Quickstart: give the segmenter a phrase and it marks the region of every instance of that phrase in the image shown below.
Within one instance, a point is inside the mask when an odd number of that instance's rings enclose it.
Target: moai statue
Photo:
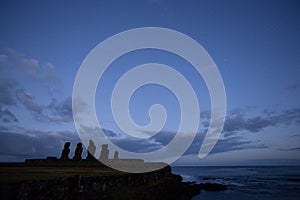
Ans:
[[[120,152],[116,151],[114,153],[113,161],[118,161],[119,159],[119,153]]]
[[[102,147],[100,157],[100,161],[107,162],[105,161],[109,161],[108,160],[109,153],[108,144],[103,144]]]
[[[73,160],[78,161],[82,160],[82,159],[81,155],[83,150],[82,145],[82,143],[77,143],[77,146],[75,150],[75,154],[73,158]]]
[[[96,147],[93,141],[94,140],[89,140],[89,145],[87,149],[87,158],[85,159],[90,160],[95,160],[94,153],[95,155]]]
[[[64,149],[62,150],[61,157],[60,159],[63,160],[69,160],[69,157],[68,156],[70,152],[70,148],[69,148],[71,144],[70,142],[66,142],[64,145]]]

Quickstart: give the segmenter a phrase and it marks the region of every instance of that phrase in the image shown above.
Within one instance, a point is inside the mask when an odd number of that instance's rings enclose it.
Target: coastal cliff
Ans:
[[[81,174],[53,177],[45,179],[46,178],[28,178],[24,180],[1,180],[0,184],[1,192],[1,199],[125,199],[142,199],[146,200],[167,199],[190,199],[193,195],[198,194],[200,190],[198,185],[190,183],[183,183],[181,176],[172,174],[169,166],[160,170],[152,172],[140,174],[134,174],[122,173],[118,174],[110,173],[104,173],[100,175],[94,174],[95,175],[89,174],[87,175]],[[26,170],[19,166],[19,171]]]

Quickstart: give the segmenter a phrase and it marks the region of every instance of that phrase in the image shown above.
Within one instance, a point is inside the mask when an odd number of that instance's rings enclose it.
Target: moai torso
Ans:
[[[114,155],[113,161],[118,161],[119,159],[119,154],[117,150],[116,152],[115,150]]]
[[[90,139],[89,144],[87,151],[88,151],[87,154],[87,159],[91,160],[95,159],[94,155],[96,150],[96,147],[93,141],[91,140]]]
[[[61,157],[60,159],[63,160],[69,160],[68,154],[69,156],[70,151],[69,146],[70,148],[70,142],[66,142],[64,146],[64,149],[62,150]]]
[[[77,161],[83,160],[82,159],[81,155],[83,150],[82,145],[82,143],[78,143],[76,149],[75,150],[75,154],[73,159]]]
[[[100,156],[100,160],[106,162],[104,161],[108,161],[109,152],[108,145],[109,144],[103,144],[102,147]]]

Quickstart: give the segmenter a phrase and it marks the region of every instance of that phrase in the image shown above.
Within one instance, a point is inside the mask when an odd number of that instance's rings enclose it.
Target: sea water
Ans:
[[[223,199],[267,200],[269,199],[276,200],[288,199],[291,200],[295,199],[300,200],[300,167],[295,166],[289,167],[285,166],[275,167],[277,166],[241,167],[178,167],[173,166],[171,171],[175,174],[178,174],[182,176],[184,181],[194,181],[198,183],[218,183],[227,185],[229,189],[225,191],[213,192],[203,191],[198,195],[193,197],[193,200],[208,200],[212,199],[216,200]]]

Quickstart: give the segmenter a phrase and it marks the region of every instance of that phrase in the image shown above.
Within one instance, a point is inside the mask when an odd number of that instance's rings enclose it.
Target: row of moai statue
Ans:
[[[89,145],[87,149],[87,155],[86,159],[89,160],[96,160],[95,156],[94,155],[96,151],[96,147],[93,141],[91,140],[89,140]],[[104,162],[109,160],[109,153],[108,144],[103,144],[102,147],[99,160],[103,161]],[[82,143],[77,143],[73,159],[74,161],[78,161],[82,160],[82,154],[83,150]],[[69,160],[70,147],[71,143],[70,142],[66,142],[64,145],[64,147],[61,154],[61,160]],[[114,154],[113,161],[115,161],[119,160],[119,158],[118,151],[115,151]]]

